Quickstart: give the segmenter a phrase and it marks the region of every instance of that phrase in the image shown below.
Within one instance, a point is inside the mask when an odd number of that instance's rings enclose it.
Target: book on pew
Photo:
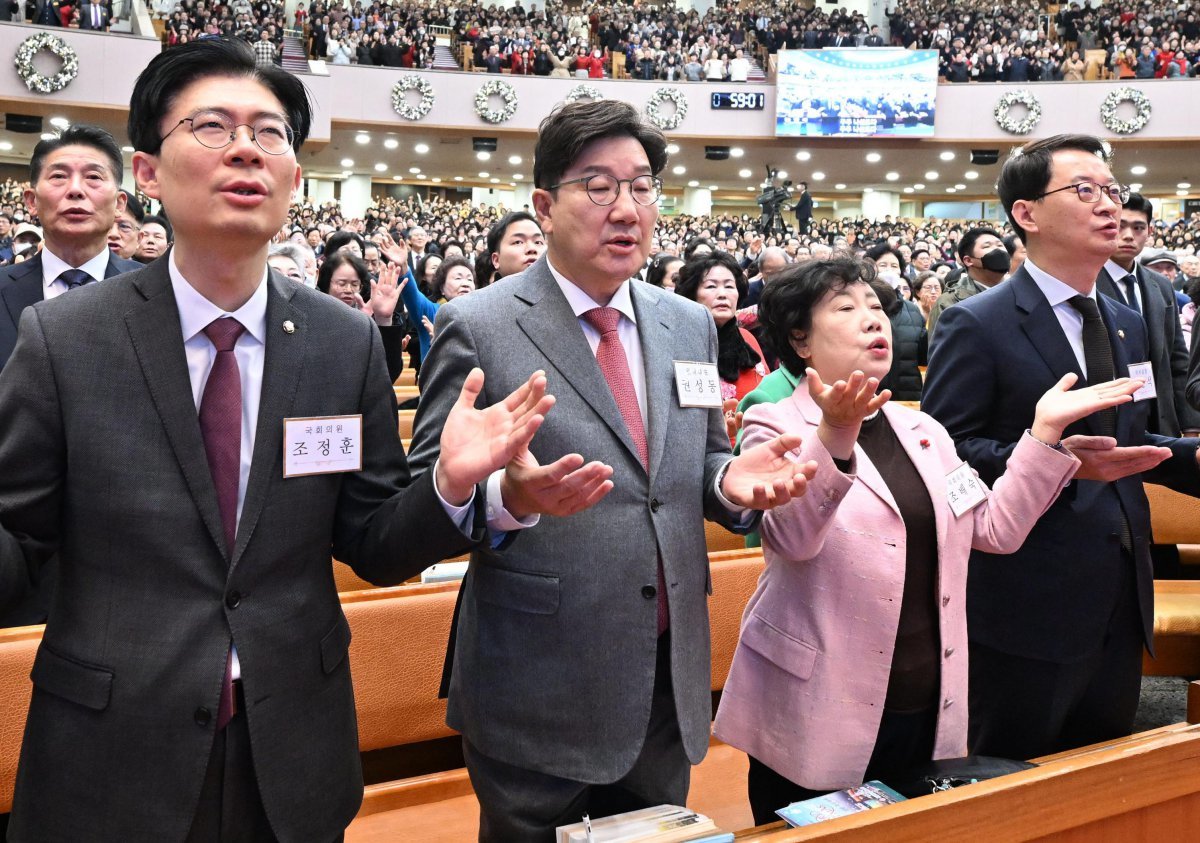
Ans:
[[[852,814],[890,804],[906,801],[906,797],[878,781],[873,780],[859,786],[794,803],[775,812],[793,827],[807,826],[821,821]]]
[[[597,819],[590,821],[590,827],[584,822],[558,827],[557,832],[558,843],[684,843],[684,841],[721,840],[722,833],[710,818],[686,808],[672,805],[663,805]]]

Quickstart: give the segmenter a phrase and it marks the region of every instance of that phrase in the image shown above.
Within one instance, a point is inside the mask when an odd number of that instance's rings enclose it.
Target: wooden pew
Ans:
[[[413,432],[416,410],[398,410],[398,428],[400,440],[412,440]]]
[[[394,386],[416,386],[416,371],[411,368],[404,368],[394,383]]]
[[[1186,580],[1155,580],[1155,593],[1154,641],[1156,657],[1151,659],[1148,654],[1143,653],[1143,675],[1200,677],[1200,581]]]
[[[412,386],[395,386],[393,387],[397,402],[398,404],[408,400],[419,397],[419,389],[414,385]]]
[[[0,815],[11,811],[17,765],[32,688],[29,678],[37,648],[41,641],[43,626],[30,626],[0,630]]]
[[[1144,488],[1150,504],[1151,523],[1154,541],[1159,544],[1177,544],[1182,564],[1200,564],[1200,500],[1155,484],[1145,484]]]

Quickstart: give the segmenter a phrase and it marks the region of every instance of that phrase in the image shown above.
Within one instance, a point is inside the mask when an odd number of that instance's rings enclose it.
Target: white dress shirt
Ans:
[[[110,251],[106,245],[101,252],[79,267],[72,267],[44,246],[41,252],[41,259],[43,283],[43,296],[45,300],[50,300],[68,291],[68,285],[59,279],[59,275],[66,270],[77,268],[89,274],[95,281],[104,280],[108,264]]]
[[[1083,328],[1083,316],[1068,301],[1075,296],[1081,295],[1078,291],[1040,269],[1027,257],[1024,266],[1052,307],[1078,363],[1080,370],[1086,380],[1087,376],[1082,332]],[[1086,296],[1096,301],[1097,297],[1094,283]]]
[[[1134,275],[1135,281],[1133,288],[1136,305],[1129,305],[1144,315],[1140,285],[1136,279],[1136,263],[1133,270],[1128,271],[1110,259],[1106,262],[1104,269],[1110,277],[1122,298],[1122,302],[1128,304],[1128,290],[1124,280],[1127,276]]]

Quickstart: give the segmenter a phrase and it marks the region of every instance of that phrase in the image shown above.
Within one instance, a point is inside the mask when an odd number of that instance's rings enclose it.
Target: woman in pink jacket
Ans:
[[[888,402],[890,392],[875,393],[892,362],[890,325],[878,295],[893,295],[871,284],[873,269],[849,258],[801,264],[774,278],[759,300],[759,318],[789,371],[808,371],[791,397],[779,403],[758,405],[746,414],[743,448],[785,432],[803,436],[798,459],[819,464],[805,496],[765,514],[761,527],[766,566],[743,617],[741,635],[716,719],[715,735],[750,754],[749,792],[756,823],[772,822],[776,810],[792,802],[878,778],[885,781],[929,760],[960,757],[967,753],[967,629],[965,591],[968,555],[972,547],[995,553],[1012,553],[1075,473],[1080,462],[1058,444],[1065,426],[1079,418],[1126,401],[1141,382],[1125,379],[1071,391],[1075,375],[1067,375],[1040,400],[1030,429],[1015,449],[1005,474],[990,492],[958,458],[951,437],[931,416]]]

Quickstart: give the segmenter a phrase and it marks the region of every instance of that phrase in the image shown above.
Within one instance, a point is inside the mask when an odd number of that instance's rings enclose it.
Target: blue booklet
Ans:
[[[904,796],[878,781],[870,781],[859,786],[794,803],[775,812],[794,828],[907,800]]]

